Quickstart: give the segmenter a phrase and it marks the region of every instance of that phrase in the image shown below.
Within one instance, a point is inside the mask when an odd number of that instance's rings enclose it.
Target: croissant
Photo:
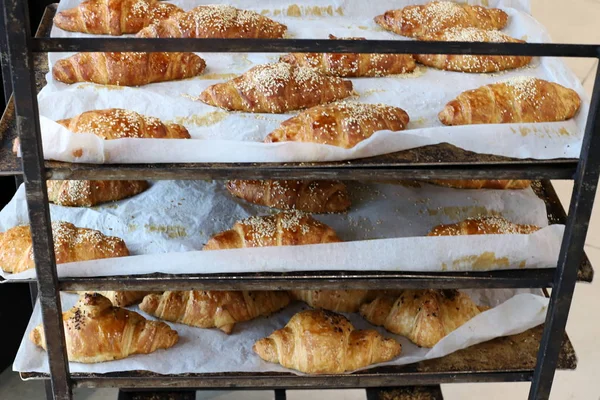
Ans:
[[[370,303],[360,306],[360,313],[366,320],[375,325],[382,326],[390,332],[404,336],[414,343],[421,347],[433,347],[444,337],[480,313],[481,311],[466,294],[456,290],[406,290],[397,298],[386,296],[380,296]]]
[[[351,203],[344,183],[337,181],[305,181],[283,180],[235,180],[227,182],[226,186],[229,192],[235,196],[255,204],[287,210],[292,209],[312,213],[326,213],[341,212],[347,210]]]
[[[533,225],[527,225],[515,224],[501,217],[495,216],[490,217],[470,218],[455,224],[440,225],[435,227],[427,236],[449,236],[468,235],[491,234],[529,234],[537,231],[541,228]]]
[[[453,71],[475,73],[482,73],[495,72],[518,68],[528,65],[533,58],[529,56],[503,56],[481,55],[418,54],[416,57],[417,61],[425,65],[439,69]],[[421,40],[438,41],[490,42],[501,43],[525,43],[524,41],[513,38],[498,31],[490,31],[474,28],[453,28],[447,30],[421,36]]]
[[[54,242],[54,249],[57,264],[106,258],[128,256],[129,252],[123,240],[117,237],[107,236],[98,231],[85,228],[79,228],[70,223],[55,220],[52,224],[52,231]],[[10,229],[0,234],[0,266],[5,272],[14,273],[19,273],[35,267],[33,255],[31,235],[29,225],[22,225]]]
[[[386,339],[374,330],[355,330],[353,326],[348,319],[341,315],[321,310],[309,310],[296,313],[284,328],[273,332],[269,337],[258,340],[253,346],[253,350],[264,360],[269,362],[278,363],[287,368],[292,368],[305,373],[314,374],[332,374],[355,370],[377,363],[388,361],[398,356],[401,351],[401,345],[393,339]]]
[[[113,181],[63,180],[49,180],[47,183],[49,201],[62,206],[79,207],[91,207],[102,203],[120,200],[140,193],[144,191],[148,188],[148,181]]]
[[[95,363],[122,359],[135,354],[148,354],[160,349],[166,349],[175,345],[178,340],[178,334],[163,322],[151,321],[147,320],[137,313],[118,307],[113,307],[108,299],[98,294],[86,294],[80,298],[75,306],[63,314],[63,320],[67,353],[69,361],[84,363]],[[38,325],[30,334],[30,340],[36,345],[46,349],[45,337],[42,325]]]
[[[60,120],[56,122],[62,125],[73,133],[90,133],[94,134],[102,139],[108,140],[124,138],[146,138],[169,139],[189,139],[190,135],[186,128],[181,125],[175,124],[164,124],[157,118],[142,115],[133,111],[113,108],[111,109],[87,111],[73,118]]]
[[[309,67],[315,69],[323,75],[343,77],[373,77],[407,73],[413,71],[416,67],[414,56],[407,54],[369,54],[347,53],[294,53],[281,57],[281,61],[305,67]],[[346,40],[367,40],[364,38],[343,38]],[[329,35],[329,39],[337,39],[334,35]]]
[[[148,295],[153,292],[145,291],[97,291],[93,292],[85,291],[79,291],[78,294],[83,295],[87,294],[92,294],[96,293],[106,298],[116,307],[125,307],[136,304],[142,301],[146,295]]]
[[[213,85],[202,92],[199,98],[204,103],[231,111],[241,111],[257,113],[284,113],[289,111],[307,108],[345,98],[353,94],[353,87],[351,81],[333,77],[326,77],[311,68],[297,66],[281,62],[277,63],[255,66],[244,74],[226,82]]]
[[[239,9],[228,5],[202,5],[182,14],[176,14],[170,18],[149,26],[138,33],[138,37],[153,38],[216,38],[231,39],[240,38],[273,39],[282,38],[286,32],[287,27],[253,11]]]
[[[184,11],[175,5],[154,0],[89,0],[83,2],[76,7],[58,13],[54,18],[54,25],[66,31],[94,34],[100,34],[119,35],[136,33],[148,25],[182,12]]]
[[[235,223],[232,229],[215,235],[208,241],[202,250],[215,250],[256,247],[300,245],[341,242],[341,241],[330,227],[314,219],[310,215],[295,211],[287,211],[270,216],[252,217]]]
[[[576,114],[581,104],[581,100],[576,91],[564,87],[558,84],[531,77],[518,77],[507,81],[489,85],[461,93],[457,98],[449,102],[439,114],[440,121],[446,125],[456,125],[506,123],[549,122],[568,120]]]
[[[506,190],[525,189],[529,187],[531,182],[528,180],[429,180],[428,183],[448,187],[462,189],[502,189]]]
[[[447,1],[436,1],[421,5],[412,5],[399,9],[387,11],[382,15],[375,17],[375,22],[385,29],[404,36],[419,38],[423,35],[451,28],[462,28],[473,27],[488,30],[495,30],[502,29],[507,25],[508,15],[503,11],[499,9],[474,6]]]
[[[166,291],[162,295],[152,294],[146,296],[140,306],[141,310],[158,318],[169,321],[204,328],[217,328],[228,334],[232,332],[235,323],[247,321],[263,316],[267,316],[287,306],[290,300],[287,292],[269,291]]]
[[[129,52],[98,52],[96,53],[78,53],[70,57],[58,61],[54,66],[52,71],[54,79],[64,83],[71,84],[78,82],[90,82],[105,85],[130,86],[140,86],[152,83],[185,79],[199,75],[205,70],[206,64],[203,59],[192,53],[173,53],[157,52],[153,53]]]
[[[332,145],[345,148],[351,148],[363,140],[367,139],[377,131],[386,130],[397,132],[405,129],[409,121],[408,114],[400,108],[379,104],[368,104],[352,102],[339,102],[328,105],[313,107],[283,122],[280,126],[266,137],[265,142],[269,143],[287,141],[310,142]]]

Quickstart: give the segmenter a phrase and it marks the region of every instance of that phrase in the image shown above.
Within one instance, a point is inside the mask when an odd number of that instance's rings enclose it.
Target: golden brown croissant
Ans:
[[[200,75],[207,65],[203,59],[192,53],[175,53],[157,52],[153,53],[131,52],[98,52],[96,53],[79,53],[65,59],[59,60],[54,66],[52,71],[54,79],[64,83],[71,84],[78,82],[91,82],[104,85],[131,86],[139,86],[152,83],[185,79]]]
[[[142,301],[146,295],[153,293],[148,291],[92,291],[94,292],[86,291],[79,291],[78,294],[83,295],[87,294],[92,294],[96,293],[106,298],[116,307],[125,307],[136,304]]]
[[[440,121],[446,125],[457,125],[503,123],[516,123],[549,122],[568,120],[576,114],[581,104],[581,100],[577,92],[555,83],[532,77],[518,77],[507,81],[489,85],[461,93],[457,98],[449,102],[439,114]]]
[[[347,53],[292,53],[285,56],[281,57],[281,61],[305,67],[313,68],[323,75],[343,77],[373,77],[407,73],[413,71],[416,67],[414,56],[407,54],[369,54]],[[343,38],[346,40],[367,40],[364,38]],[[330,35],[329,39],[338,39],[334,36]]]
[[[475,73],[482,73],[495,72],[518,68],[528,65],[533,58],[529,56],[508,56],[444,54],[415,54],[417,61],[425,65],[439,69],[453,71]],[[498,31],[490,31],[474,28],[453,28],[447,30],[421,36],[421,40],[438,41],[490,42],[501,43],[525,43],[524,41],[513,38]]]
[[[178,14],[168,19],[163,20],[144,29],[138,33],[138,37],[163,38],[252,38],[273,39],[282,38],[287,30],[286,26],[253,11],[239,9],[228,5],[202,5],[182,14]]]
[[[367,290],[291,290],[290,294],[293,300],[300,300],[306,303],[313,308],[318,308],[336,312],[345,312],[343,313],[357,312],[362,304],[376,297],[375,291]]]
[[[461,189],[502,189],[506,190],[525,189],[529,187],[531,182],[528,180],[429,180],[426,182],[436,185]]]
[[[100,231],[84,228],[79,228],[70,223],[55,220],[52,225],[55,255],[57,264],[106,258],[128,256],[129,252],[123,240],[117,237],[104,235]],[[10,229],[0,234],[0,266],[5,272],[18,273],[35,267],[34,262],[30,229],[28,225],[22,225]]]
[[[390,332],[404,336],[420,347],[432,347],[444,337],[480,313],[480,310],[466,294],[456,290],[406,290],[397,298],[386,296],[380,296],[370,303],[360,306],[360,313],[366,320],[375,325],[382,326]]]
[[[148,25],[182,12],[184,11],[175,5],[155,0],[88,0],[83,2],[76,7],[59,12],[54,18],[54,22],[57,27],[67,31],[94,34],[100,34],[119,35],[136,33]]]
[[[341,241],[330,227],[314,219],[310,215],[295,211],[287,211],[270,216],[252,217],[235,223],[232,229],[215,235],[208,241],[202,250],[216,250],[242,248],[274,246],[304,245],[326,243],[333,243]]]
[[[501,217],[495,216],[490,217],[470,218],[455,224],[449,224],[436,226],[427,236],[446,236],[469,235],[494,234],[529,234],[540,230],[539,226],[515,224]]]
[[[226,186],[229,192],[235,196],[243,199],[252,203],[285,210],[292,209],[312,213],[326,213],[341,212],[347,210],[351,203],[344,183],[337,181],[319,181],[269,180],[234,180],[227,182]]]
[[[353,94],[352,82],[335,77],[327,77],[310,68],[296,66],[280,62],[273,64],[267,64],[254,67],[245,73],[229,81],[212,85],[202,92],[199,98],[204,103],[231,111],[241,111],[257,113],[284,113],[289,111],[307,108],[345,98]]]
[[[305,373],[314,374],[332,374],[355,370],[377,363],[389,361],[398,356],[401,351],[401,345],[393,339],[386,339],[374,330],[355,330],[350,321],[341,315],[321,310],[309,310],[296,313],[284,328],[273,332],[269,337],[258,340],[253,346],[253,350],[263,359],[269,362],[278,363],[287,368],[292,368]]]
[[[148,187],[148,181],[114,181],[116,180],[104,181],[72,180],[49,180],[47,183],[49,201],[62,206],[79,207],[91,207],[102,203],[120,200],[130,197],[145,191]]]
[[[95,363],[122,359],[135,354],[148,354],[160,349],[166,349],[175,345],[178,340],[178,334],[163,322],[151,321],[147,320],[137,313],[118,307],[113,307],[108,299],[98,294],[86,294],[80,298],[77,304],[67,312],[63,313],[63,321],[68,359],[73,362],[88,363]],[[38,346],[46,349],[45,337],[42,325],[38,325],[30,334],[31,341]]]
[[[409,115],[401,108],[380,104],[368,104],[353,102],[338,102],[327,105],[317,106],[309,109],[285,121],[264,139],[268,143],[288,141],[309,142],[332,145],[345,148],[350,148],[373,135],[376,131],[387,130],[397,132],[405,129],[409,121]]]
[[[175,124],[163,124],[160,119],[142,115],[133,111],[113,108],[113,109],[98,110],[88,111],[69,119],[60,120],[56,122],[62,125],[73,133],[91,133],[103,139],[108,140],[124,138],[145,138],[168,139],[189,139],[190,135],[186,128],[181,125]]]
[[[452,28],[462,28],[473,27],[488,30],[502,29],[507,25],[508,16],[503,10],[446,1],[436,1],[421,5],[412,5],[399,9],[387,11],[382,15],[375,17],[375,22],[385,29],[404,36],[419,38],[426,34]]]
[[[140,305],[141,310],[163,320],[204,328],[217,328],[228,334],[232,332],[235,323],[247,321],[263,316],[267,316],[287,306],[290,300],[287,292],[277,291],[192,291],[167,291],[162,294],[151,294],[145,297]]]

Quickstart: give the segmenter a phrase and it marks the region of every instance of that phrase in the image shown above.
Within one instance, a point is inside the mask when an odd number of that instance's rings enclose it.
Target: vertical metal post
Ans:
[[[277,400],[286,400],[286,390],[284,389],[275,389],[274,392],[274,399]]]
[[[597,69],[590,110],[577,171],[564,235],[561,248],[543,334],[529,396],[529,400],[547,400],[549,397],[562,343],[577,276],[577,270],[582,258],[583,250],[594,201],[600,173],[600,68]]]
[[[26,193],[38,283],[39,296],[43,319],[52,387],[55,400],[68,400],[72,398],[63,329],[61,304],[59,294],[50,216],[49,212],[38,108],[35,86],[33,60],[31,50],[31,34],[28,10],[28,1],[20,0],[3,0],[6,27],[9,38],[8,45],[11,75],[13,83],[17,130],[20,138]]]
[[[4,13],[0,13],[0,60],[3,83],[4,94],[5,104],[8,105],[12,91],[12,84],[11,79],[9,59],[8,52],[8,33],[6,28],[6,24],[5,17]]]

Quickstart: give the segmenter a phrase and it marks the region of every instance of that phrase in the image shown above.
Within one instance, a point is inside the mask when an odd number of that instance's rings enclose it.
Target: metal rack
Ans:
[[[11,72],[13,96],[0,124],[0,174],[22,175],[25,180],[40,300],[48,350],[50,375],[29,374],[25,377],[50,379],[55,400],[70,399],[72,386],[100,387],[109,386],[133,388],[249,388],[258,389],[370,387],[385,388],[408,385],[436,385],[445,382],[532,381],[529,400],[548,399],[556,368],[575,368],[576,358],[564,330],[577,278],[590,281],[593,273],[583,249],[600,171],[600,70],[597,74],[580,159],[526,160],[471,153],[447,144],[432,146],[350,162],[263,164],[174,164],[148,165],[94,165],[45,162],[43,158],[35,84],[43,86],[43,75],[47,70],[42,53],[68,51],[144,51],[285,52],[291,51],[332,52],[521,55],[600,58],[600,45],[462,43],[393,41],[208,39],[48,39],[54,7],[49,7],[36,37],[31,36],[27,0],[3,0],[1,20],[6,27],[6,36],[0,37],[4,71]],[[400,179],[573,179],[575,184],[567,219],[548,181],[537,188],[538,194],[546,200],[550,216],[557,222],[565,221],[566,228],[556,269],[508,271],[481,273],[362,273],[244,274],[183,276],[159,275],[88,279],[57,279],[45,179],[133,179],[243,179],[256,178],[353,179],[357,180]],[[69,289],[146,289],[171,288],[256,289],[260,288],[285,289],[292,285],[296,288],[441,287],[451,288],[466,287],[553,287],[545,325],[520,334],[483,343],[439,359],[402,367],[385,367],[343,376],[298,376],[290,374],[190,374],[169,376],[140,372],[127,372],[111,374],[70,374],[66,358],[59,291]],[[17,131],[23,151],[21,165],[10,149]],[[368,390],[368,399],[377,398],[388,389]],[[440,399],[437,387],[429,389],[430,398]],[[285,398],[285,390],[276,390],[276,399]],[[124,393],[122,398],[135,398]]]

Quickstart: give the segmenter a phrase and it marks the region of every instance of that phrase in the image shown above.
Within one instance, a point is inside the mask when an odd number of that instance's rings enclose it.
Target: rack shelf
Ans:
[[[543,325],[519,334],[499,338],[464,349],[441,358],[400,367],[381,367],[351,374],[341,375],[302,376],[289,373],[263,373],[257,374],[241,373],[162,375],[145,372],[130,372],[103,374],[72,374],[73,383],[77,387],[98,388],[103,387],[152,388],[205,388],[220,389],[237,388],[295,388],[299,389],[322,388],[326,385],[341,388],[377,387],[412,385],[427,385],[447,383],[527,381],[531,379],[542,334]],[[577,357],[569,339],[565,336],[562,345],[558,368],[563,369],[575,369],[577,365]],[[21,373],[23,379],[48,379],[48,374]]]
[[[45,162],[49,179],[224,179],[234,177],[238,179],[356,179],[362,180],[419,178],[424,179],[436,178],[443,179],[505,179],[572,179],[577,165],[577,159],[556,159],[550,160],[516,159],[475,153],[444,143],[385,155],[351,161],[314,163],[211,163],[127,164],[76,164],[52,161]],[[0,137],[2,141],[0,148],[0,174],[10,175],[22,173],[20,163],[11,150],[13,141],[17,137],[14,108],[10,105],[0,121]],[[45,83],[45,76],[48,71],[48,61],[45,54],[37,53],[34,58],[38,92]],[[50,5],[46,11],[37,33],[37,37],[48,38],[56,8]],[[122,44],[124,39],[118,39]]]

